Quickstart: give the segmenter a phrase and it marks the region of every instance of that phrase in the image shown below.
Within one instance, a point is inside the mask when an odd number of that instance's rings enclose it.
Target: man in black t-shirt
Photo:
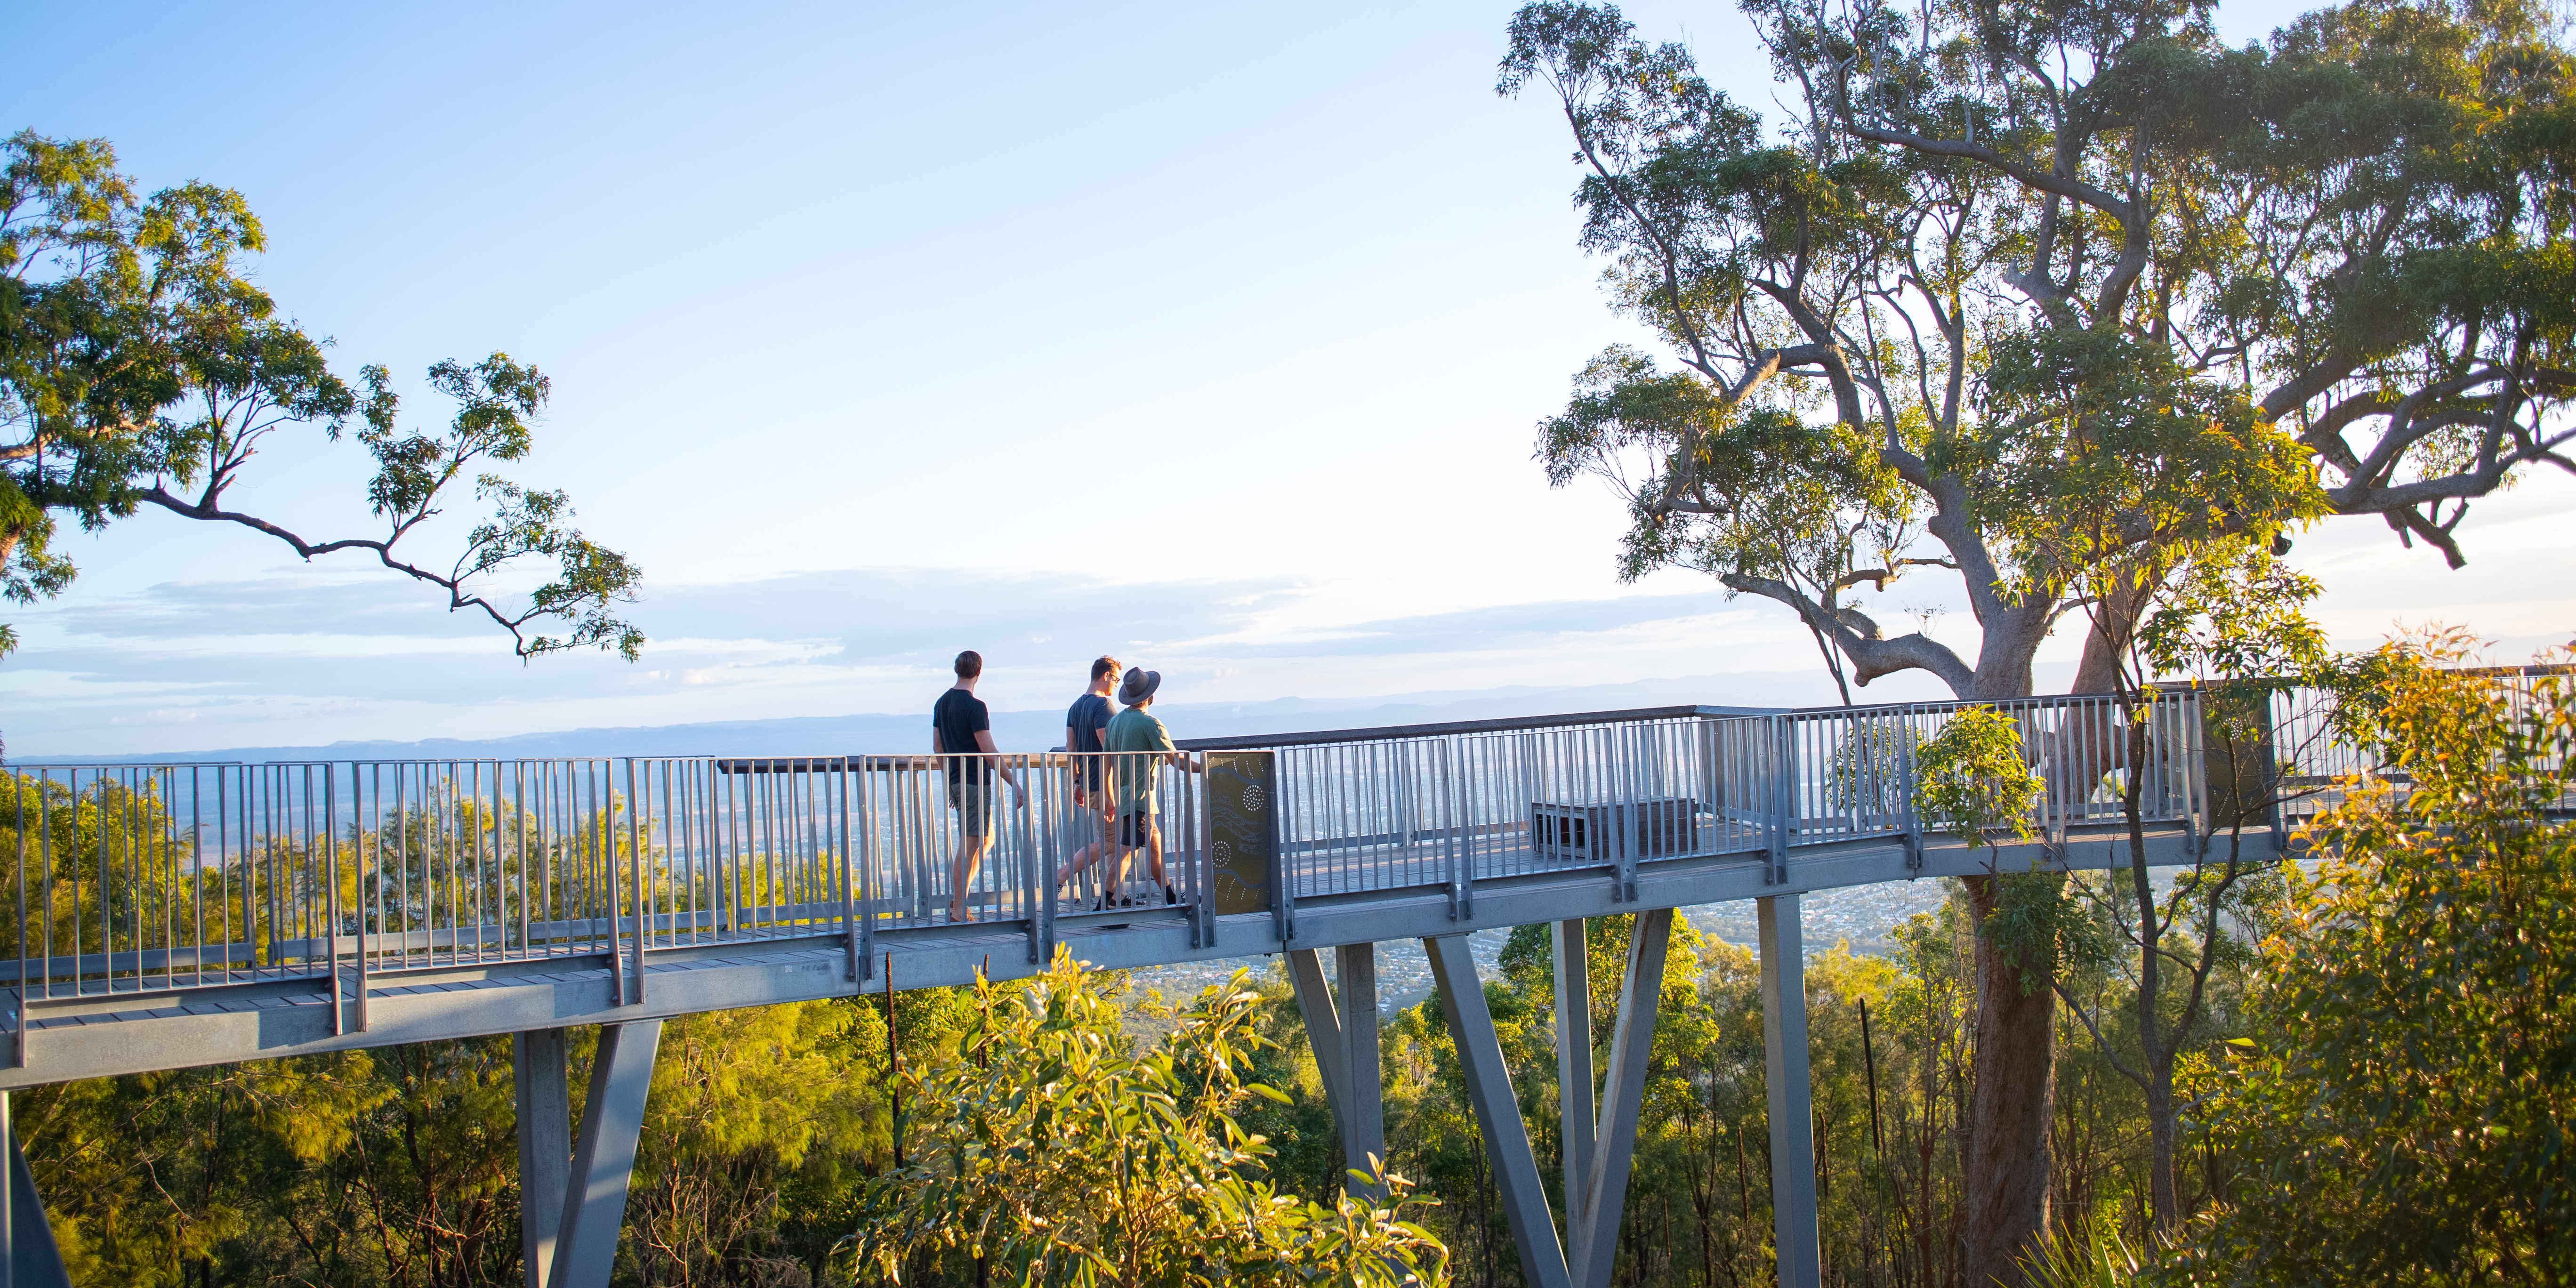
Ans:
[[[1113,715],[1109,696],[1122,668],[1115,657],[1102,656],[1092,664],[1089,690],[1068,709],[1064,749],[1071,754],[1072,794],[1083,814],[1077,824],[1088,834],[1085,843],[1054,877],[1060,886],[1111,852],[1106,840],[1111,812],[1102,756],[1095,754],[1104,750],[1102,735]],[[1106,896],[1115,899],[1117,887],[1123,879],[1124,855],[1120,852],[1119,861],[1103,877]]]
[[[933,710],[933,752],[944,758],[950,803],[958,815],[958,846],[952,865],[948,911],[951,922],[969,921],[966,899],[973,877],[992,835],[992,776],[996,773],[1012,787],[1015,808],[1025,807],[1025,790],[1015,774],[998,763],[986,705],[972,693],[982,668],[980,654],[968,649],[955,659],[956,684],[940,696]]]

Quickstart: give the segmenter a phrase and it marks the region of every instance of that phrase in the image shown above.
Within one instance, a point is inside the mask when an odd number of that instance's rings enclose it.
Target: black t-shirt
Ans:
[[[952,688],[941,695],[934,707],[933,725],[939,736],[941,750],[946,753],[974,753],[982,750],[975,734],[990,730],[987,705],[965,690]],[[950,759],[947,763],[948,776],[953,783],[962,780],[981,783],[987,779],[987,762],[981,759],[969,760]]]
[[[1066,718],[1072,739],[1066,750],[1075,753],[1096,753],[1105,750],[1101,735],[1112,715],[1111,705],[1107,698],[1095,693],[1086,693],[1071,706]],[[1101,777],[1101,761],[1096,755],[1076,762],[1091,788],[1096,789]]]

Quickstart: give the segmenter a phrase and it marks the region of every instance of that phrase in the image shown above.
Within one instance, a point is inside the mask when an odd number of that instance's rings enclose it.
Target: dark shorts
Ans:
[[[1149,846],[1154,824],[1154,815],[1142,812],[1120,814],[1118,821],[1119,844],[1123,847],[1135,848]]]
[[[989,782],[974,782],[952,781],[949,787],[949,802],[958,811],[960,834],[968,838],[988,837],[992,835],[992,820],[991,816],[992,786]]]

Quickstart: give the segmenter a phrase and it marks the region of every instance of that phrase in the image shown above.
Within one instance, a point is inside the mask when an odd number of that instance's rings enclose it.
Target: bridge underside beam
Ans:
[[[1637,913],[1622,976],[1607,1071],[1596,1113],[1584,923],[1570,919],[1551,926],[1556,973],[1560,1092],[1567,1187],[1564,1237],[1562,1242],[1538,1177],[1533,1150],[1463,935],[1424,940],[1492,1169],[1502,1191],[1526,1278],[1531,1284],[1607,1288],[1613,1282],[1618,1234],[1639,1124],[1674,912],[1667,907]]]
[[[1551,953],[1554,982],[1555,1030],[1558,1058],[1563,1195],[1580,1195],[1589,1178],[1597,1128],[1586,919],[1572,918],[1551,925]]]

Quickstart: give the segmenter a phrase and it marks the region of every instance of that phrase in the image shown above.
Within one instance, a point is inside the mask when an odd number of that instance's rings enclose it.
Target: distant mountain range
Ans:
[[[864,714],[636,727],[591,728],[475,740],[341,741],[322,746],[268,746],[48,758],[47,763],[544,758],[576,756],[829,755],[929,750],[927,710],[914,715]],[[1831,681],[1818,671],[1795,671],[1659,679],[1611,685],[1507,688],[1334,699],[1285,698],[1255,703],[1157,705],[1157,712],[1179,738],[1296,732],[1689,704],[1783,707],[1836,702]],[[996,745],[1006,751],[1043,751],[1062,743],[1062,710],[996,712],[993,718]],[[1893,677],[1857,699],[1887,701],[1942,696],[1936,687],[1901,687]]]

